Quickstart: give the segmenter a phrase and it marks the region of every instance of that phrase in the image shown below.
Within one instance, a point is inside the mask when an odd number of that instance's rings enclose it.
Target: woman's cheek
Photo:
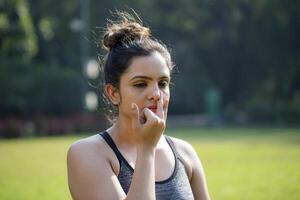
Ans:
[[[168,110],[169,100],[168,98],[168,100],[164,100],[163,105],[164,114],[166,115]]]
[[[168,108],[169,100],[164,100],[163,105],[164,110],[166,108]]]
[[[163,106],[164,108],[168,108],[169,101],[170,99],[170,93],[169,88],[164,91],[163,92]]]
[[[163,108],[166,109],[168,108],[169,100],[170,96],[169,93],[165,93],[167,94],[164,94],[163,99]]]

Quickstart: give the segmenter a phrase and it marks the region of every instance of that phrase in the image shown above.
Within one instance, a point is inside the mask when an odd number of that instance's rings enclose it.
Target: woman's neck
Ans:
[[[111,127],[107,129],[108,132],[116,143],[120,146],[122,146],[126,148],[136,148],[137,143],[136,134],[132,128],[131,124],[132,124],[131,120],[129,118],[123,117],[118,117],[118,119]],[[164,140],[161,139],[164,137],[161,137],[158,143],[158,147],[162,145]]]
[[[119,116],[117,121],[107,130],[115,141],[116,142],[119,144],[124,145],[133,145],[135,146],[137,142],[136,139],[135,135],[131,126],[131,120],[127,118]]]

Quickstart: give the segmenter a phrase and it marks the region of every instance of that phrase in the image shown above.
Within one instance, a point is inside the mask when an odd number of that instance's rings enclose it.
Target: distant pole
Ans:
[[[82,111],[85,111],[85,96],[87,92],[87,84],[86,71],[86,67],[90,54],[90,50],[88,38],[88,34],[90,26],[90,0],[80,0],[80,16],[83,26],[81,30],[80,39],[80,60],[82,72],[82,74],[81,91]]]

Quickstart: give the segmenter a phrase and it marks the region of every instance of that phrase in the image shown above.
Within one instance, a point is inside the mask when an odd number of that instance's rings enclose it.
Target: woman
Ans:
[[[173,65],[171,61],[170,53],[165,46],[150,35],[150,30],[127,13],[118,13],[119,21],[109,23],[103,38],[103,43],[108,52],[105,58],[104,67],[105,82],[104,91],[105,95],[117,110],[117,116],[112,126],[101,133],[75,142],[69,149],[67,158],[68,164],[68,175],[69,187],[72,197],[77,200],[149,200],[172,200],[205,200],[210,199],[207,188],[204,172],[195,150],[186,141],[162,135],[165,129],[170,92],[169,87]]]

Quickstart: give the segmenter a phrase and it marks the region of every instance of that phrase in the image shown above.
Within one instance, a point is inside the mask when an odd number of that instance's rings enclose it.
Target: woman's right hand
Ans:
[[[162,96],[159,101],[157,103],[157,108],[156,113],[152,112],[149,108],[144,108],[144,110],[140,112],[138,106],[134,103],[132,103],[132,128],[136,135],[139,147],[144,148],[144,150],[149,149],[154,149],[160,138],[165,128],[165,123],[166,125],[163,107],[163,101]]]

